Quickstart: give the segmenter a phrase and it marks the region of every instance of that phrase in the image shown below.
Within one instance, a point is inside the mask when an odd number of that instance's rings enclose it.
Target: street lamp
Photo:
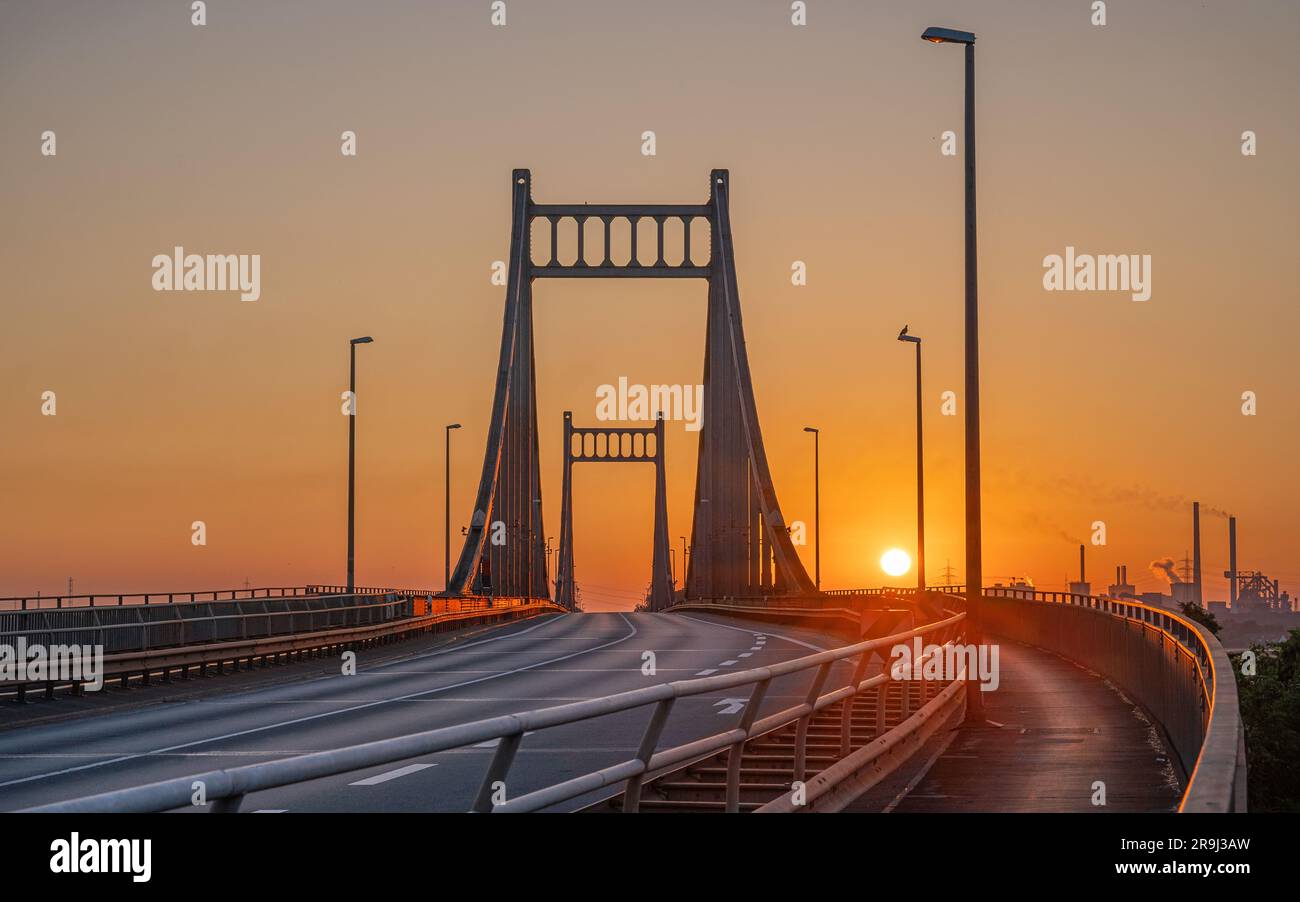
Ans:
[[[356,410],[356,345],[374,342],[370,335],[357,338],[351,339],[349,345],[350,366],[349,389],[349,452],[348,475],[348,527],[346,584],[347,593],[351,594],[354,588],[355,538],[355,432]]]
[[[682,586],[684,590],[686,588],[688,573],[688,562],[687,539],[684,535],[679,537],[681,538],[683,551],[682,560],[682,573],[683,571]]]
[[[450,444],[450,436],[452,431],[462,428],[459,423],[445,425],[445,487],[444,548],[444,593],[449,592],[450,567]]]
[[[817,591],[820,592],[820,500],[819,477],[819,428],[805,427],[803,431],[814,435],[814,463],[815,485],[815,583]]]
[[[922,379],[921,360],[921,337],[908,334],[908,326],[905,325],[898,335],[898,341],[915,343],[916,352],[916,417],[917,481],[918,575],[918,589],[923,592],[926,586],[925,581],[924,500],[923,455]]]
[[[531,500],[535,507],[529,511],[525,532],[527,544],[524,563],[524,579],[525,599],[532,599],[532,583],[531,560],[534,549],[533,529],[534,517],[534,511],[540,512],[540,506],[543,501],[539,498],[535,498]]]
[[[922,39],[936,44],[951,43],[965,45],[964,159],[965,209],[965,460],[966,467],[965,486],[967,597],[966,623],[967,641],[975,645],[981,641],[980,598],[982,587],[982,543],[981,520],[977,272],[975,160],[975,70],[974,45],[976,38],[973,33],[931,26],[922,33]],[[983,722],[983,703],[978,685],[972,680],[967,685],[967,721]]]
[[[552,542],[555,537],[546,537],[545,542],[545,550],[547,565],[546,563],[548,578],[549,578],[551,568]],[[549,582],[548,584],[548,592],[549,590]]]

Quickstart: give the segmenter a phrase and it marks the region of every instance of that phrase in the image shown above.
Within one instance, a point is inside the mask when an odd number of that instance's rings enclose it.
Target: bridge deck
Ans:
[[[940,744],[920,758],[940,754],[926,774],[899,800],[899,787],[881,787],[858,800],[850,810],[877,811],[892,803],[898,812],[954,812],[1167,811],[1175,809],[1181,792],[1160,735],[1138,706],[1099,676],[1046,651],[1000,641],[1000,688],[984,694],[987,720],[1002,724],[1001,728],[957,729],[946,749]],[[1092,805],[1094,781],[1105,783],[1106,806]]]

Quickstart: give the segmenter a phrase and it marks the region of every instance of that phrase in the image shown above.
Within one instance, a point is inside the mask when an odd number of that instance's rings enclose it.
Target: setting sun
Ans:
[[[911,567],[911,559],[908,553],[900,549],[894,548],[885,552],[880,561],[881,569],[890,576],[900,576],[908,572]]]

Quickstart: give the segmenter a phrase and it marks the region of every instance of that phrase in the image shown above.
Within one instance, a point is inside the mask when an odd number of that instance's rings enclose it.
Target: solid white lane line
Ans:
[[[824,647],[776,633],[759,633],[752,629],[743,628],[701,619],[683,614],[676,614],[677,617],[710,626],[748,633],[756,638],[756,643],[760,638],[764,639],[769,636],[816,651],[826,651]]]
[[[416,763],[347,784],[356,787],[365,787],[377,785],[436,766],[436,763]]]
[[[439,649],[406,657],[384,664],[380,664],[370,669],[371,672],[390,666],[403,664],[438,656],[475,647],[494,642],[517,638],[541,628],[551,623],[562,621],[568,614],[561,614],[557,616],[543,615],[542,622],[521,630],[515,631],[505,635],[489,637],[464,644],[453,644]],[[332,675],[320,679],[335,679]]]
[[[149,755],[154,755],[298,724],[336,715],[363,710],[397,701],[402,701],[447,691],[531,670],[619,644],[637,635],[638,630],[624,615],[620,614],[631,631],[622,638],[585,650],[576,652],[495,674],[389,699],[378,700],[346,708],[306,716],[147,751],[119,756],[101,761],[11,780],[0,782],[0,787],[21,784],[96,768],[135,759]]]

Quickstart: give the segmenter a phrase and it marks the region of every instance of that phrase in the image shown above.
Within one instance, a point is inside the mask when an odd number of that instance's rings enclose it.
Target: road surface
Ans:
[[[120,698],[139,693],[128,705],[95,698],[41,702],[52,712],[61,704],[82,706],[78,716],[48,722],[12,723],[0,732],[0,811],[17,809],[200,772],[337,747],[614,693],[672,680],[774,663],[845,644],[833,637],[783,626],[695,615],[594,613],[553,615],[498,627],[430,646],[427,641],[360,651],[356,675],[320,672],[331,664],[318,662],[183,684],[107,692]],[[487,743],[249,795],[243,811],[464,811],[470,806],[494,749]],[[626,759],[633,753],[652,708],[551,729],[525,737],[506,785],[513,796]],[[742,706],[727,697],[748,695],[744,690],[678,701],[660,747],[716,733],[735,724]],[[774,682],[762,708],[767,714],[803,699],[811,673]],[[314,665],[314,674],[285,682],[285,672]],[[645,652],[655,652],[655,675],[644,674]],[[850,668],[843,664],[832,679],[847,680]],[[191,690],[176,702],[179,685]]]

